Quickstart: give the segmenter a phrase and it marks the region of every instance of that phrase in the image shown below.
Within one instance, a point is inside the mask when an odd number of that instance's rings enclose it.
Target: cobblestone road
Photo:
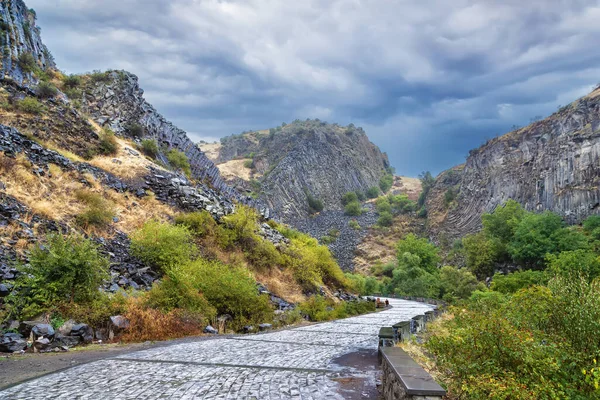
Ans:
[[[266,399],[342,399],[350,396],[351,392],[342,390],[339,382],[366,375],[365,369],[335,364],[335,360],[363,349],[377,349],[377,333],[381,326],[387,326],[433,309],[429,305],[390,298],[392,308],[382,312],[277,332],[179,344],[146,350],[90,363],[52,374],[12,387],[0,393],[0,399]]]

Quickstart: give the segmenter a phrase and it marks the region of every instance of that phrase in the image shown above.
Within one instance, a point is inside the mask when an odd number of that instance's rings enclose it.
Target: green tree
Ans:
[[[316,198],[309,193],[307,191],[306,195],[309,208],[311,214],[316,214],[314,213],[321,212],[324,208],[324,204],[322,200]]]
[[[452,301],[458,299],[468,299],[475,290],[483,290],[486,288],[482,283],[478,282],[476,276],[465,268],[460,269],[450,266],[445,266],[440,269],[439,275],[440,297],[447,301]]]
[[[482,215],[482,222],[484,230],[487,236],[497,238],[505,245],[512,241],[517,227],[526,214],[526,212],[519,203],[513,200],[508,200],[505,204],[496,208],[493,213],[487,213]]]
[[[366,196],[371,199],[379,197],[380,191],[379,187],[375,186],[370,188],[366,191]]]
[[[419,267],[429,272],[437,271],[437,265],[441,262],[441,258],[439,254],[439,249],[425,238],[419,238],[412,233],[407,235],[404,239],[400,240],[397,245],[397,254],[399,260],[404,260],[405,253],[409,253],[418,256],[419,260]]]
[[[489,238],[482,232],[465,236],[462,240],[466,263],[467,268],[475,274],[479,279],[484,279],[493,275],[495,266],[499,259],[501,259],[502,250],[502,246],[498,239]]]
[[[520,271],[504,275],[497,273],[494,276],[491,285],[492,290],[505,294],[512,294],[522,289],[525,289],[537,285],[545,285],[548,281],[547,275],[541,271],[525,270],[527,271]]]
[[[555,275],[568,276],[583,276],[591,281],[600,275],[600,259],[598,255],[588,250],[582,249],[571,251],[564,251],[558,254],[548,254],[547,261],[550,271]]]
[[[393,184],[394,177],[390,174],[387,174],[381,178],[379,182],[379,187],[384,194],[388,192],[391,188]]]

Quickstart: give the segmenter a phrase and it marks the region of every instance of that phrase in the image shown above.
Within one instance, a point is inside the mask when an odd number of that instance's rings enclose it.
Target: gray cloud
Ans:
[[[149,100],[170,119],[198,139],[220,137],[245,130],[270,127],[285,121],[309,117],[364,126],[371,139],[388,153],[399,174],[415,175],[426,168],[436,172],[462,162],[469,149],[517,124],[522,125],[535,115],[546,115],[584,93],[600,78],[600,54],[595,48],[600,38],[600,8],[597,1],[523,0],[468,0],[380,1],[358,0],[169,0],[27,0],[28,5],[36,9],[46,44],[52,49],[59,65],[70,73],[95,69],[122,68],[137,74]]]

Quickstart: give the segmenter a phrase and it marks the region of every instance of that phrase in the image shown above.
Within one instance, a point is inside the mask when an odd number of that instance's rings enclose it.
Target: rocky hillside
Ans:
[[[21,85],[26,85],[30,82],[38,82],[34,75],[35,69],[55,68],[54,60],[50,52],[42,42],[40,34],[40,29],[36,24],[36,16],[35,11],[28,9],[23,0],[3,0],[0,4],[0,43],[2,47],[2,78],[14,81]]]
[[[309,197],[321,202],[326,210],[339,210],[341,206],[341,197],[346,193],[352,191],[365,191],[374,186],[378,186],[380,180],[388,171],[390,166],[386,155],[380,151],[378,147],[371,143],[363,130],[352,125],[345,127],[316,120],[299,121],[268,131],[252,132],[225,138],[216,150],[213,145],[209,145],[211,158],[222,168],[227,168],[228,164],[237,159],[247,159],[246,168],[250,168],[255,180],[250,188],[286,221],[305,218],[310,214]]]
[[[517,200],[528,210],[535,211],[550,210],[562,215],[570,224],[578,223],[588,215],[599,213],[600,206],[600,88],[559,110],[550,117],[492,140],[471,152],[461,173],[449,180],[447,172],[439,176],[436,186],[448,190],[456,184],[459,189],[458,198],[445,215],[433,224],[433,231],[444,231],[454,238],[474,231],[480,228],[480,214],[489,212],[509,199]],[[437,199],[429,197],[429,208],[440,208],[441,195]]]

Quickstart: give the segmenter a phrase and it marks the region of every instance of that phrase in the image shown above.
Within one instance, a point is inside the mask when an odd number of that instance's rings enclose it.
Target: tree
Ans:
[[[418,266],[423,269],[430,272],[436,270],[438,265],[441,261],[439,254],[439,249],[425,238],[419,238],[412,233],[407,235],[404,239],[400,240],[397,245],[397,254],[400,261],[405,259],[404,256],[406,252],[419,257],[420,260]]]
[[[479,278],[484,279],[493,275],[496,262],[499,260],[502,246],[497,239],[487,237],[483,232],[465,236],[462,241],[465,254],[467,268]]]
[[[422,191],[420,195],[418,200],[418,204],[420,207],[424,206],[427,197],[431,189],[435,183],[435,179],[429,171],[425,171],[420,174],[419,177],[421,181]]]
[[[317,199],[307,192],[307,199],[309,207],[310,212],[313,214],[319,212],[320,212],[324,209],[324,205],[322,201],[323,200]]]
[[[491,213],[486,213],[482,215],[482,220],[484,231],[489,237],[494,237],[499,239],[502,244],[508,244],[513,238],[517,227],[526,214],[526,212],[519,203],[511,199],[507,201],[504,205],[498,207]]]
[[[555,275],[560,275],[565,277],[576,276],[585,276],[590,282],[597,277],[600,276],[600,259],[598,255],[588,250],[579,249],[572,251],[564,251],[556,255],[552,254],[548,255],[547,260],[550,271]]]
[[[450,266],[445,266],[440,269],[439,275],[440,283],[440,297],[448,301],[451,301],[455,299],[468,299],[475,290],[484,290],[485,287],[482,283],[478,282],[476,276],[465,268],[460,269]]]

